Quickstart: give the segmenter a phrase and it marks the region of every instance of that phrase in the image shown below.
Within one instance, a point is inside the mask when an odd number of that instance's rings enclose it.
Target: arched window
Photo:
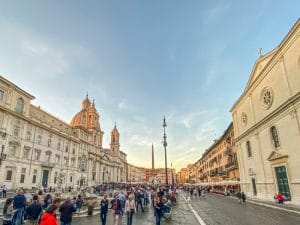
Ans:
[[[275,148],[279,148],[280,146],[279,138],[277,130],[275,126],[272,126],[270,129],[272,140],[272,142]]]
[[[20,98],[17,100],[16,111],[17,113],[22,114],[23,112],[24,106],[24,102],[22,98]]]
[[[252,157],[252,152],[251,148],[250,141],[247,141],[246,144],[247,151],[248,155],[248,157]]]

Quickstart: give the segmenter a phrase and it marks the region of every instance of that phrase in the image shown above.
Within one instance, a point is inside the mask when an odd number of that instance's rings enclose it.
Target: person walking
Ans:
[[[242,203],[245,204],[246,200],[246,196],[244,192],[242,192],[241,195]]]
[[[69,197],[64,203],[60,206],[59,211],[61,213],[60,218],[60,225],[71,225],[72,221],[72,216],[75,211],[76,213],[76,208],[71,204],[70,199]]]
[[[81,209],[84,204],[84,202],[81,196],[82,195],[78,195],[77,199],[76,200],[76,204],[75,202],[76,206],[76,209],[80,212]]]
[[[137,214],[138,212],[139,205],[140,205],[143,213],[144,213],[144,207],[143,209],[142,199],[143,195],[139,189],[136,193],[135,191],[135,196],[136,208]]]
[[[12,204],[13,200],[12,198],[8,198],[5,203],[3,210],[3,216],[2,221],[3,219],[3,225],[12,225],[12,219],[14,212]]]
[[[40,224],[38,225],[58,225],[57,218],[56,220],[55,212],[57,209],[58,208],[57,205],[53,204],[49,206],[46,210],[44,214],[42,215]]]
[[[2,197],[5,198],[7,197],[7,191],[8,189],[6,185],[3,185],[2,193]]]
[[[15,213],[13,217],[12,224],[15,225],[21,225],[24,221],[24,212],[26,204],[26,199],[23,193],[23,190],[21,189],[19,189],[16,196],[13,199],[13,205],[14,209],[16,209]]]
[[[163,211],[162,211],[164,206],[162,202],[162,201],[159,196],[156,196],[154,202],[155,213],[156,221],[156,225],[160,225],[160,222],[163,215]]]
[[[43,209],[44,208],[45,209],[50,205],[52,204],[52,196],[49,194],[47,194],[44,199]]]
[[[133,197],[129,196],[128,199],[125,204],[125,211],[127,214],[127,225],[132,225],[133,214],[136,213],[136,208],[135,201],[131,198]]]
[[[118,198],[118,193],[115,193],[114,199],[113,199],[111,203],[112,203],[112,208],[114,211],[114,225],[119,225],[120,220],[121,221],[123,213],[122,207],[122,203],[121,202]]]
[[[108,201],[106,193],[100,203],[100,216],[102,224],[102,225],[106,225],[106,221],[108,209],[108,203],[109,205]]]
[[[278,192],[277,194],[277,198],[279,205],[283,205],[284,203],[283,204],[284,200],[284,195],[282,193]]]
[[[27,207],[25,215],[27,216],[25,217],[28,221],[27,222],[28,225],[38,225],[38,220],[41,215],[43,211],[43,207],[42,206],[38,201],[38,196],[35,194],[33,197],[33,202]]]

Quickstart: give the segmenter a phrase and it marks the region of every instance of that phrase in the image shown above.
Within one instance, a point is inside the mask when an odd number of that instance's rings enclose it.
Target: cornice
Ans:
[[[10,87],[26,96],[27,97],[32,100],[36,98],[35,97],[22,89],[13,83],[6,79],[1,75],[0,76],[0,80],[5,83],[9,85]]]

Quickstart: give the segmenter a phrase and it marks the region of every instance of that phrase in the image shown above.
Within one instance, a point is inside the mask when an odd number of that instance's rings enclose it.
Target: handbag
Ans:
[[[130,210],[130,213],[134,213],[135,211],[132,207]]]

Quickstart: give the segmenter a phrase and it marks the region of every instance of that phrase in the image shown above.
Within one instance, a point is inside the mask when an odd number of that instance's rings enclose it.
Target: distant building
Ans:
[[[299,155],[300,137],[300,40],[300,21],[299,19],[277,47],[265,55],[260,54],[254,65],[247,84],[242,94],[232,107],[231,111],[233,119],[235,138],[240,168],[241,187],[248,197],[264,200],[272,201],[275,192],[282,192],[292,203],[300,205],[300,159]]]

